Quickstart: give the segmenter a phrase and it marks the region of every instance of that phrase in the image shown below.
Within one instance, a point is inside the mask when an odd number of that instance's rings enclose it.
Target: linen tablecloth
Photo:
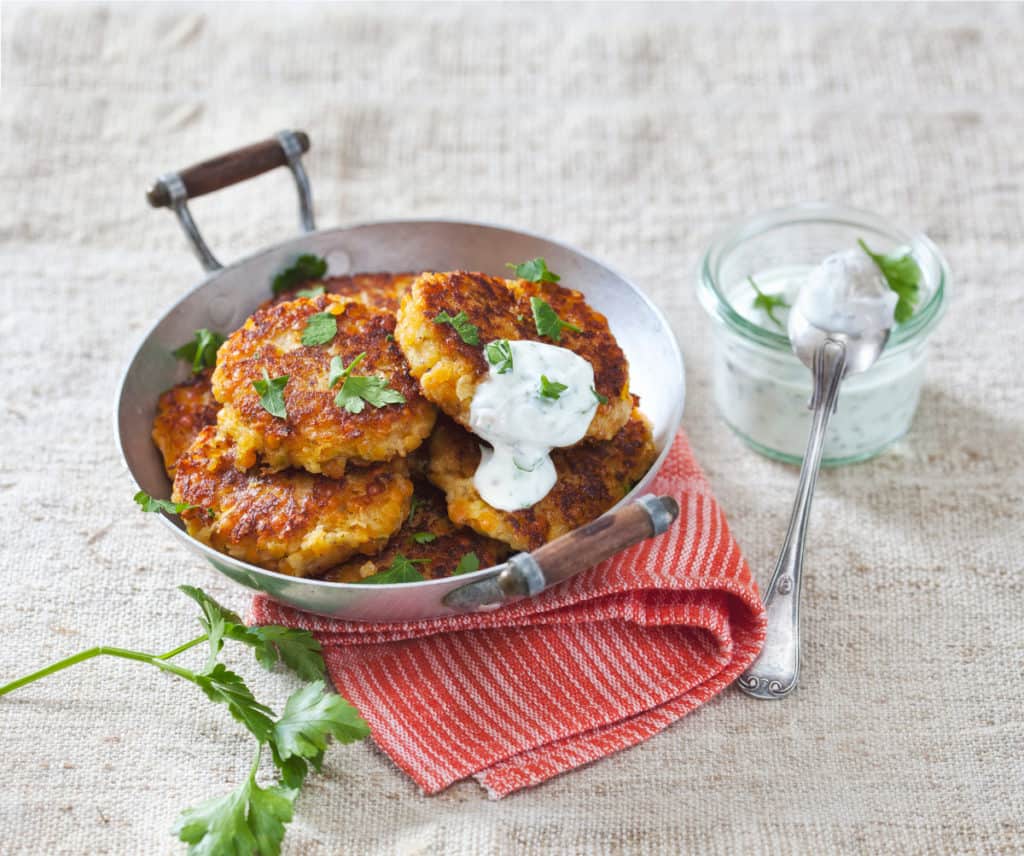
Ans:
[[[877,461],[822,474],[813,514],[804,607],[804,669],[799,693],[783,703],[760,703],[731,690],[643,745],[494,804],[469,782],[428,798],[369,743],[334,749],[299,801],[286,853],[790,853],[1019,852],[1024,848],[1022,486],[1024,482],[1024,286],[1024,69],[1022,5],[550,6],[3,6],[0,106],[0,410],[4,432],[0,466],[1,676],[6,679],[98,642],[160,651],[192,637],[194,608],[173,587],[197,583],[240,610],[249,599],[196,560],[136,508],[112,438],[111,404],[122,367],[148,324],[201,276],[170,214],[147,210],[142,191],[155,175],[290,126],[309,130],[315,146],[308,159],[320,224],[432,215],[502,222],[567,240],[629,274],[668,314],[688,361],[686,431],[757,577],[764,584],[783,534],[797,472],[748,452],[718,421],[709,398],[709,328],[694,295],[695,266],[714,229],[751,211],[811,198],[844,201],[926,230],[947,254],[955,275],[954,301],[936,336],[917,422],[909,436]],[[91,661],[0,702],[3,731],[0,850],[5,853],[181,853],[169,830],[179,809],[234,786],[248,769],[249,736],[191,688],[131,663]],[[214,250],[227,261],[297,231],[292,179],[282,171],[195,203],[192,211]],[[263,675],[240,653],[234,661],[268,698],[281,700],[294,685],[286,675]]]

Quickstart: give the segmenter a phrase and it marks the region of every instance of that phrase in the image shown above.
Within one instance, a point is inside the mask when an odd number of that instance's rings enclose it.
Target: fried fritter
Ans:
[[[236,466],[247,470],[259,461],[276,470],[295,466],[334,477],[343,475],[349,458],[362,463],[388,460],[412,452],[430,434],[436,415],[435,407],[425,399],[393,337],[395,320],[390,314],[358,302],[323,295],[311,299],[301,298],[259,310],[221,346],[212,379],[213,393],[223,406],[218,418],[219,430],[236,443]],[[329,388],[330,364],[339,355],[347,366],[362,353],[366,355],[352,376],[379,376],[404,397],[405,403],[377,407],[368,402],[358,414],[334,403],[340,385]],[[265,372],[270,379],[289,376],[283,393],[288,417],[280,419],[264,409],[252,382],[263,378]],[[310,316],[327,311],[336,317],[337,333],[327,345],[305,346],[300,342]]]
[[[296,291],[307,290],[316,285],[322,285],[326,293],[357,301],[393,314],[397,311],[403,295],[418,274],[412,273],[360,273],[351,275],[328,277],[315,283],[307,283],[284,292],[266,302],[261,308],[296,299]]]
[[[399,553],[410,560],[427,559],[423,564],[417,564],[417,569],[429,580],[451,575],[465,554],[475,553],[479,561],[479,569],[497,564],[507,557],[509,550],[505,544],[482,535],[469,528],[453,524],[447,515],[444,494],[432,485],[416,481],[412,510],[402,527],[392,538],[381,552],[369,558],[355,557],[328,571],[322,578],[330,581],[358,583],[367,577],[387,569]],[[429,533],[435,536],[434,540],[419,544],[412,536]]]
[[[157,401],[157,411],[152,430],[152,437],[163,457],[165,469],[169,477],[174,479],[176,461],[188,448],[202,429],[215,423],[220,405],[213,397],[210,379],[213,370],[206,370],[192,378],[165,391]]]
[[[430,479],[445,492],[449,517],[457,524],[469,526],[481,534],[503,541],[516,550],[532,550],[594,519],[619,501],[648,470],[656,458],[650,422],[635,408],[628,422],[612,440],[581,444],[568,448],[554,450],[551,454],[558,476],[555,486],[540,502],[525,510],[510,512],[495,509],[483,501],[474,487],[473,477],[480,460],[479,440],[447,419],[440,420],[429,443],[431,458],[428,474]]]
[[[181,513],[189,534],[218,550],[245,561],[291,576],[309,576],[344,561],[357,553],[372,554],[382,549],[408,516],[413,488],[402,460],[352,468],[344,478],[337,480],[299,470],[273,472],[257,469],[242,473],[235,465],[233,445],[212,426],[203,429],[187,452],[178,459],[172,500],[200,506]]]
[[[628,364],[603,315],[587,305],[581,293],[551,283],[501,279],[475,272],[422,273],[406,292],[397,316],[396,338],[426,396],[459,423],[468,428],[471,403],[477,385],[487,377],[489,368],[482,346],[495,339],[542,341],[568,348],[590,362],[593,367],[596,391],[609,400],[598,407],[586,436],[597,440],[610,440],[629,419],[633,406],[629,390]],[[580,333],[564,328],[559,343],[538,335],[529,299],[535,295],[547,302],[561,319],[580,328]],[[441,311],[453,316],[462,311],[478,329],[479,345],[465,344],[452,325],[434,322]]]

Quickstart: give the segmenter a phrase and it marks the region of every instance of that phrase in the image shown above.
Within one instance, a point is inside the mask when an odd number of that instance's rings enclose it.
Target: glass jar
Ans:
[[[902,248],[911,251],[922,272],[918,301],[911,319],[895,327],[881,357],[868,371],[846,377],[825,440],[823,464],[837,465],[870,459],[906,433],[910,426],[920,397],[927,354],[927,342],[944,309],[949,289],[949,267],[935,246],[925,235],[911,236],[874,214],[831,204],[803,204],[758,214],[724,231],[713,242],[702,260],[698,284],[700,300],[713,322],[713,393],[720,416],[750,447],[772,458],[800,464],[810,428],[811,373],[791,351],[782,317],[755,307],[751,277],[763,293],[784,295],[790,304],[810,271],[831,254],[856,247],[861,239],[876,253],[891,253]]]

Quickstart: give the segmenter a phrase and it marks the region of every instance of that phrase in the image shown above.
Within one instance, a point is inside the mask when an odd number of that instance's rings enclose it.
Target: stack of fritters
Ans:
[[[245,561],[286,574],[355,583],[388,569],[400,556],[413,561],[425,578],[453,574],[462,559],[472,553],[483,568],[501,561],[512,550],[530,550],[597,517],[625,495],[656,457],[649,426],[629,392],[628,365],[603,316],[588,306],[579,293],[554,284],[455,272],[421,274],[365,274],[325,279],[320,289],[286,293],[264,304],[217,352],[216,367],[162,394],[152,434],[174,483],[173,500],[196,506],[181,513],[190,534],[217,549]],[[596,390],[606,402],[599,405],[584,442],[552,453],[559,479],[552,491],[531,509],[507,513],[486,505],[472,485],[480,454],[479,441],[466,430],[473,393],[489,372],[482,346],[495,339],[548,341],[537,332],[529,298],[540,297],[580,332],[565,327],[558,342],[593,364]],[[347,367],[363,353],[356,373],[381,378],[405,400],[353,411],[335,403],[338,385],[330,385],[332,359]],[[284,377],[285,418],[271,414],[263,405],[252,381]],[[311,316],[332,314],[338,332],[323,345],[303,345],[302,336]],[[454,316],[461,312],[478,328],[478,345],[467,344],[453,326],[435,321],[441,312]]]

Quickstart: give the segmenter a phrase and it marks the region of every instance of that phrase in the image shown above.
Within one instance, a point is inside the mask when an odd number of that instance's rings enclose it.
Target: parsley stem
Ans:
[[[194,673],[165,662],[168,659],[207,640],[206,634],[161,655],[156,655],[108,646],[99,646],[91,648],[56,662],[46,667],[0,687],[0,697],[21,687],[76,664],[95,657],[105,655],[148,663],[186,678],[193,679]]]

